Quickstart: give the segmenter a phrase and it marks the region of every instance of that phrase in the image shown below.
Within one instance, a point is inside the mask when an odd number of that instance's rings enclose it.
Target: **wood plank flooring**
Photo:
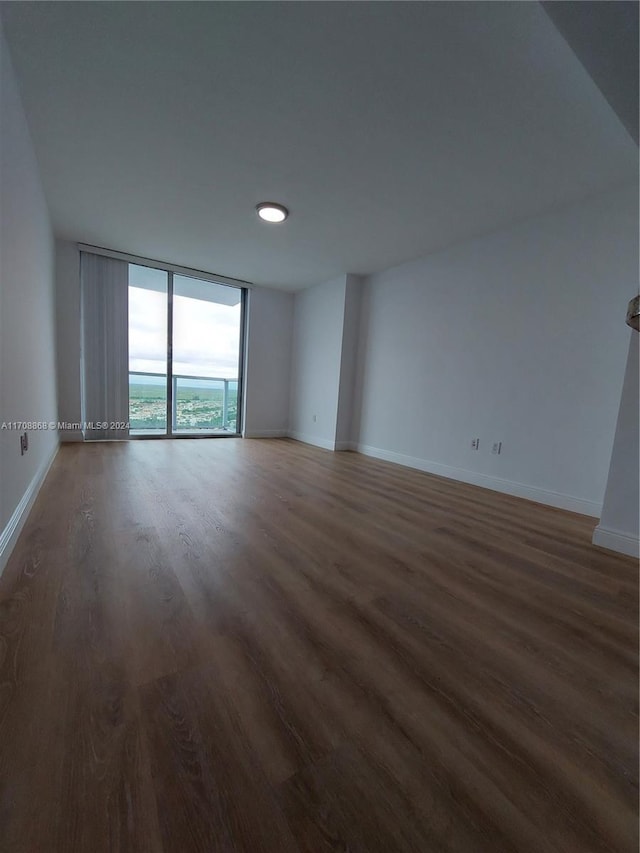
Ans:
[[[638,574],[636,562],[590,546],[594,520],[348,453],[331,454],[290,440],[214,440],[63,445],[0,582],[0,850],[4,853],[318,853],[430,853],[436,851],[546,853],[636,853],[638,846]]]

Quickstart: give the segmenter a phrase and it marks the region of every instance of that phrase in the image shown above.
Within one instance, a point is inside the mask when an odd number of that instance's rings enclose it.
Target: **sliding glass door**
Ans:
[[[172,372],[173,377],[171,427],[174,434],[227,433],[238,433],[238,392],[240,372],[241,312],[241,289],[178,275],[173,275]]]
[[[129,400],[130,434],[135,437],[208,436],[240,434],[242,364],[243,289],[202,279],[133,264],[129,264]]]
[[[128,310],[129,314],[129,413],[130,435],[167,435],[168,319],[168,284],[169,274],[165,271],[137,265],[129,264]]]

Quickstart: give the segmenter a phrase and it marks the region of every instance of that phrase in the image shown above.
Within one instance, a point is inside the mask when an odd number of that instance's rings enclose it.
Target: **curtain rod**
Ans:
[[[198,278],[239,288],[252,288],[253,284],[249,282],[169,263],[142,257],[114,250],[82,243],[77,243],[78,249],[82,251],[129,262],[156,269],[164,270],[194,278]]]

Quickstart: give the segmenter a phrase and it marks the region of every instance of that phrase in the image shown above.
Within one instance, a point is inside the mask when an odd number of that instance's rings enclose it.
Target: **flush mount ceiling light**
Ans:
[[[279,223],[284,221],[289,215],[287,208],[279,204],[271,202],[264,202],[257,205],[256,210],[259,217],[263,220],[270,223]]]

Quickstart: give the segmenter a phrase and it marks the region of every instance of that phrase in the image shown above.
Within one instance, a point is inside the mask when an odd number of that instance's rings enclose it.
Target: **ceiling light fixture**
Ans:
[[[257,205],[256,210],[259,217],[263,220],[270,223],[279,223],[284,221],[289,215],[287,208],[279,204],[271,202],[264,202]]]

